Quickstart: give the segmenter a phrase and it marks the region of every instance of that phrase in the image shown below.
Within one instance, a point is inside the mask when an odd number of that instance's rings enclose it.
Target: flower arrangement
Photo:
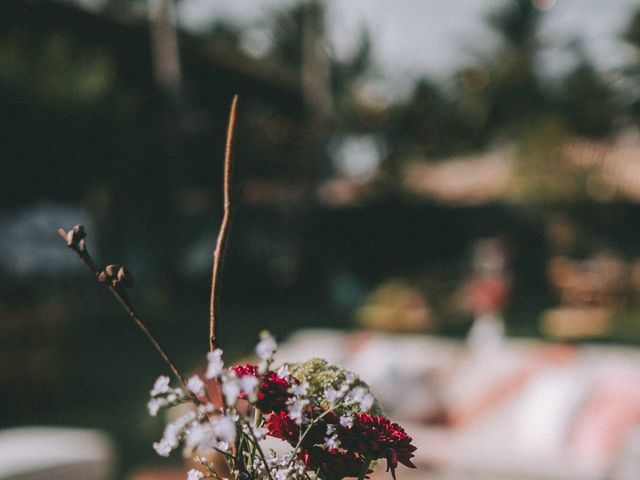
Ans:
[[[222,350],[217,349],[207,355],[207,369],[203,379],[196,374],[186,381],[187,392],[181,388],[170,388],[170,378],[162,375],[155,382],[148,405],[150,413],[155,416],[159,410],[190,402],[195,407],[167,425],[161,440],[153,445],[158,455],[167,456],[181,445],[185,454],[196,458],[203,468],[190,470],[188,480],[220,479],[229,474],[238,479],[306,479],[339,480],[346,477],[365,478],[374,460],[386,460],[387,469],[394,477],[398,463],[415,469],[411,460],[415,448],[403,428],[382,416],[380,408],[367,385],[354,374],[315,358],[303,363],[272,367],[276,343],[269,333],[263,332],[256,348],[260,363],[223,367]],[[266,451],[263,440],[267,437],[278,439],[288,448],[279,456],[274,448]],[[221,404],[217,405],[207,387],[207,380],[220,388]],[[207,454],[214,452],[226,460],[221,473]]]
[[[273,366],[277,345],[269,332],[263,332],[255,350],[259,363],[225,367],[216,327],[219,275],[232,206],[230,190],[231,155],[238,98],[234,98],[230,114],[225,161],[225,211],[214,254],[210,317],[209,353],[203,378],[196,374],[188,378],[182,375],[134,309],[124,289],[134,283],[130,273],[121,265],[109,265],[101,270],[88,253],[84,228],[79,225],[68,231],[60,229],[59,234],[96,276],[99,282],[105,285],[160,354],[181,386],[172,387],[169,376],[160,376],[151,389],[148,410],[151,415],[182,405],[188,405],[187,411],[165,426],[163,437],[152,446],[159,455],[168,456],[179,448],[201,466],[188,471],[187,480],[215,479],[254,480],[339,480],[346,477],[366,478],[377,461],[383,460],[394,479],[399,464],[415,469],[411,459],[416,448],[402,427],[386,418],[368,386],[353,373],[316,358],[306,362]]]

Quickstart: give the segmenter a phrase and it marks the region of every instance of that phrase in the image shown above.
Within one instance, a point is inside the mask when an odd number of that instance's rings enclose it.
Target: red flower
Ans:
[[[286,403],[290,396],[288,392],[291,385],[287,380],[279,377],[276,372],[269,371],[261,380],[257,396],[258,398],[255,405],[260,411],[266,414],[274,412],[286,411]],[[248,364],[244,365],[238,365],[231,368],[239,378],[248,375],[258,376],[257,365]],[[242,391],[239,398],[246,399],[246,394]]]
[[[391,471],[393,477],[395,480],[395,470],[399,462],[410,468],[416,468],[410,459],[414,456],[415,447],[411,444],[412,438],[408,436],[402,427],[381,416],[376,416],[364,413],[359,413],[354,416],[353,426],[349,428],[342,427],[338,428],[338,435],[342,445],[346,450],[357,453],[371,459],[378,459],[385,458],[387,462],[387,471]]]
[[[321,472],[320,478],[325,478],[333,480],[340,480],[345,477],[358,477],[363,467],[363,460],[357,454],[353,453],[344,452],[337,450],[329,450],[316,446],[299,453],[299,458],[303,460],[308,470]]]
[[[299,439],[300,430],[298,425],[290,418],[287,411],[282,411],[278,412],[274,412],[266,418],[265,428],[266,427],[269,435],[286,441],[293,445],[297,443]]]
[[[266,418],[266,426],[269,435],[289,442],[293,446],[297,445],[300,438],[300,426],[293,420],[289,416],[287,410],[273,413]],[[327,428],[328,424],[337,425],[339,419],[335,414],[330,413],[315,423],[307,432],[308,425],[302,425],[302,433],[306,432],[301,444],[302,448],[309,448],[315,445],[323,444],[326,436]],[[318,418],[325,410],[316,406],[309,406],[306,410],[306,414],[309,419]]]

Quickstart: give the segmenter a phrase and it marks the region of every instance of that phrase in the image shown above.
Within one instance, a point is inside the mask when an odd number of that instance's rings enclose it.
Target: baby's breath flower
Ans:
[[[160,456],[168,456],[172,450],[176,448],[187,424],[193,421],[195,414],[192,412],[183,416],[176,420],[175,422],[167,424],[164,431],[162,439],[160,441],[153,444],[154,449]]]
[[[324,438],[324,447],[329,450],[334,450],[340,447],[340,443],[337,435],[332,435],[332,436]]]
[[[275,340],[268,331],[263,331],[260,335],[260,340],[256,347],[256,353],[260,359],[265,360],[272,358],[277,348],[277,344]]]
[[[186,451],[192,451],[199,447],[202,450],[212,449],[214,442],[214,434],[211,426],[208,422],[206,423],[192,425],[187,431],[185,442],[185,447]]]
[[[351,404],[355,403],[360,404],[368,393],[368,391],[364,387],[358,386],[349,391],[345,399],[346,402]]]
[[[375,399],[372,394],[368,393],[366,393],[360,401],[360,406],[362,410],[362,411],[367,412],[371,409],[375,402]]]
[[[205,478],[204,473],[200,471],[195,469],[191,469],[188,473],[187,478],[187,480],[202,480]]]
[[[166,440],[164,438],[159,441],[160,442],[155,442],[153,443],[153,447],[157,454],[164,457],[168,457],[173,449],[172,445]]]
[[[258,378],[252,375],[245,375],[240,378],[240,385],[241,391],[245,393],[248,400],[253,403],[257,401],[258,385],[259,387],[260,382]]]
[[[190,426],[186,431],[185,447],[187,451],[199,448],[203,450],[210,450],[216,448],[226,451],[230,443],[235,442],[236,434],[235,423],[229,416],[218,416],[209,422],[201,423],[196,423]]]
[[[275,475],[275,479],[278,480],[288,480],[290,477],[290,469],[286,467],[281,467],[276,470]]]
[[[236,438],[236,427],[234,421],[230,417],[226,416],[220,416],[212,421],[213,428],[213,432],[216,438],[220,441],[229,443],[233,443]]]
[[[170,378],[166,376],[159,376],[155,382],[153,387],[149,394],[152,396],[156,396],[168,393],[170,390],[169,386]]]
[[[283,364],[277,371],[276,373],[279,379],[289,380],[290,376],[290,375],[287,364]]]
[[[338,398],[338,392],[334,388],[330,386],[325,392],[325,397],[328,403],[330,404],[334,404]]]
[[[346,416],[341,416],[339,420],[340,425],[345,428],[351,428],[353,425],[354,420],[352,416],[348,416],[344,415]]]
[[[303,397],[308,394],[307,393],[309,386],[308,382],[303,382],[298,384],[294,384],[290,387],[289,392],[298,397]]]
[[[304,411],[306,407],[309,403],[309,401],[304,399],[297,399],[290,403],[287,408],[289,413],[289,417],[297,424],[299,425],[303,422],[304,416]]]
[[[271,450],[269,457],[267,459],[267,464],[269,468],[275,467],[277,465],[278,459],[276,454],[275,451]]]
[[[260,361],[257,366],[257,371],[258,375],[262,376],[266,374],[269,370],[270,359],[266,359]]]
[[[241,388],[237,376],[231,374],[224,379],[222,385],[221,389],[224,396],[226,405],[231,406],[235,404],[241,392]]]
[[[256,426],[252,427],[252,431],[254,436],[257,440],[261,440],[265,437],[268,432],[267,428],[261,427],[254,427]]]
[[[168,403],[165,398],[151,398],[147,404],[148,411],[151,416],[155,417],[160,409],[168,405]]]
[[[198,375],[194,375],[188,379],[186,386],[188,390],[197,395],[203,393],[205,385]]]
[[[207,362],[208,360],[207,370],[204,376],[208,379],[219,377],[224,372],[224,366],[222,358],[223,351],[219,348],[207,354]]]

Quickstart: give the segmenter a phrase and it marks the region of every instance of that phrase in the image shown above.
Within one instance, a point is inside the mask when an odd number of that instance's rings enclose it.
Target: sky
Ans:
[[[496,40],[485,24],[487,13],[505,4],[506,0],[326,0],[330,42],[339,56],[352,48],[360,30],[364,25],[371,32],[374,40],[374,58],[382,75],[400,84],[424,75],[437,78],[452,75],[460,66],[472,63],[478,54],[488,54]],[[575,39],[583,40],[586,54],[603,70],[612,70],[623,64],[630,54],[630,49],[617,38],[627,25],[635,8],[640,7],[638,0],[532,0],[546,9],[540,35],[547,48],[543,56],[544,68],[553,74],[570,68],[576,57],[568,51],[568,45]],[[270,9],[294,5],[296,0],[235,0],[231,1],[193,0],[182,0],[179,15],[181,24],[192,29],[202,28],[215,19],[231,19],[246,25],[264,18]]]

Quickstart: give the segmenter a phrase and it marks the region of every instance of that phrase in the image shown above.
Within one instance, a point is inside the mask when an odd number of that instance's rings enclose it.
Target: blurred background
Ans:
[[[147,393],[164,366],[155,352],[56,234],[57,228],[85,224],[90,251],[100,263],[123,263],[136,275],[132,301],[183,371],[197,370],[207,349],[211,256],[222,211],[222,162],[227,115],[233,93],[240,97],[235,176],[240,192],[223,272],[221,341],[229,360],[249,356],[260,329],[270,329],[283,343],[283,358],[325,356],[360,371],[398,420],[406,419],[419,447],[418,473],[399,471],[400,478],[637,479],[640,474],[640,97],[640,9],[635,1],[559,0],[450,0],[446,2],[361,0],[289,0],[216,2],[197,0],[1,0],[0,13],[0,428],[0,478],[17,478],[47,461],[47,434],[62,452],[89,449],[80,478],[184,478],[182,461],[158,459],[150,445],[162,434],[162,421],[146,416]],[[39,455],[15,461],[26,448]],[[99,460],[95,477],[84,467]],[[59,436],[43,427],[64,427]]]

